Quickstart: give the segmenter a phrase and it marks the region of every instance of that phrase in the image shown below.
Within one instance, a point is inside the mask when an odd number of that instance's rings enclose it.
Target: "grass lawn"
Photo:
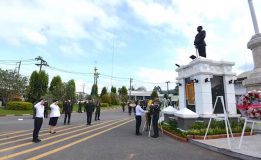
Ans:
[[[33,111],[31,110],[9,110],[1,108],[0,109],[0,116],[7,115],[11,115],[9,114],[13,115],[17,115],[28,114],[32,115],[33,113]],[[101,109],[103,110],[116,108],[120,108],[120,106],[110,106],[108,107],[102,107]],[[78,104],[74,104],[73,107],[73,111],[77,112],[78,110]],[[82,111],[84,111],[84,109],[82,106]],[[49,113],[51,112],[49,111],[48,111]]]
[[[105,107],[101,107],[102,110],[111,109],[121,108],[121,106],[119,105],[115,105],[113,106]],[[78,112],[78,104],[74,104],[73,107],[73,111]],[[84,111],[84,106],[82,106],[82,111]]]
[[[27,114],[31,114],[34,112],[31,110],[8,110],[1,108],[0,109],[0,115],[7,115],[12,114],[16,115]]]

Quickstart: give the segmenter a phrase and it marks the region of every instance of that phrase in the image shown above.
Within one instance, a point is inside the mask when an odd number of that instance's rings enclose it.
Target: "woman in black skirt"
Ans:
[[[50,105],[51,111],[50,116],[49,127],[50,125],[49,130],[49,132],[52,134],[56,133],[54,130],[57,123],[58,119],[60,116],[60,109],[58,105],[58,100],[54,100],[52,104]]]

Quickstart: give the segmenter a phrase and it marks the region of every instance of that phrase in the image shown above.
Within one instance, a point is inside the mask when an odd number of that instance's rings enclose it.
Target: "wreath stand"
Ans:
[[[225,121],[226,131],[227,137],[227,141],[229,149],[231,149],[230,139],[229,132],[230,130],[231,137],[233,138],[233,135],[231,127],[229,121],[228,116],[227,112],[228,113],[224,104],[224,100],[223,96],[217,96],[214,106],[213,113],[214,115],[214,113],[218,99],[220,98],[221,100],[222,105],[224,113],[224,117],[223,115],[221,116],[210,117],[210,118],[207,129],[205,134],[204,139],[205,141],[210,125],[213,118],[217,119],[220,118],[224,120]],[[229,131],[227,130],[229,129]]]
[[[238,148],[239,150],[241,147],[242,143],[245,131],[245,130],[247,123],[248,122],[252,123],[252,125],[250,135],[252,135],[255,123],[261,123],[261,120],[257,119],[253,119],[246,117],[244,117],[245,120],[243,129],[242,130],[241,136]]]

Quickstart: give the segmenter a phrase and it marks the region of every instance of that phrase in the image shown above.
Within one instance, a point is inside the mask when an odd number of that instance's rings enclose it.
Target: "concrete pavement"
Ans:
[[[49,134],[46,129],[48,126],[48,121],[45,121],[40,134],[42,142],[36,144],[31,142],[32,138],[32,132],[33,120],[30,116],[21,121],[21,124],[16,117],[1,117],[0,120],[1,129],[0,134],[0,160],[9,159],[47,159],[51,160],[55,159],[72,160],[78,159],[113,160],[157,160],[159,159],[163,160],[176,159],[185,160],[189,159],[202,160],[220,159],[228,160],[235,159],[188,143],[183,143],[172,139],[167,136],[163,135],[156,139],[147,137],[148,132],[143,132],[143,136],[135,136],[135,121],[133,115],[129,116],[127,113],[123,113],[119,110],[104,111],[101,116],[101,121],[93,121],[92,126],[86,126],[86,115],[82,114],[74,113],[71,121],[71,125],[63,125],[62,116],[59,120],[56,134]],[[3,133],[7,131],[13,131],[11,134]]]

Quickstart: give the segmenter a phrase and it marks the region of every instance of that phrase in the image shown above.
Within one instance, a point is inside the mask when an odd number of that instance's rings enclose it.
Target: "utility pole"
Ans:
[[[85,83],[83,83],[83,95],[84,93]]]
[[[98,70],[95,66],[94,71],[94,84],[97,85],[97,80],[99,77],[99,73],[96,71]]]
[[[169,98],[169,89],[168,84],[171,82],[169,81],[165,82],[167,85],[167,94]]]
[[[133,80],[134,79],[130,78],[130,83],[129,96],[129,100],[131,100],[131,95],[132,85],[131,85]]]
[[[42,60],[44,59],[40,56],[39,55],[36,59],[35,57],[35,60],[40,61],[40,64],[36,64],[34,65],[40,66],[40,70],[39,71],[43,70],[42,69],[42,66],[49,66],[45,60]]]
[[[16,66],[14,72],[16,72],[16,69],[19,76],[21,64],[21,62],[22,61],[16,62],[16,65],[18,64],[18,67]]]

